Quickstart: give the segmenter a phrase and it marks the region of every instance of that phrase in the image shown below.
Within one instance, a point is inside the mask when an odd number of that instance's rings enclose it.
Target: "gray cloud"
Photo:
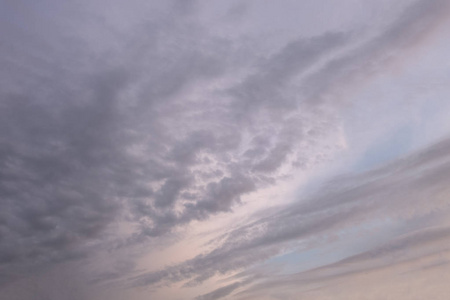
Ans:
[[[436,191],[445,187],[448,169],[447,161],[448,157],[435,157],[434,153],[445,154],[446,140],[419,154],[381,169],[361,175],[353,176],[332,182],[324,188],[324,192],[318,194],[309,200],[293,206],[285,211],[231,232],[215,250],[178,266],[171,267],[163,271],[144,275],[135,278],[137,285],[154,284],[163,281],[178,281],[193,278],[191,283],[200,282],[216,273],[226,273],[263,260],[276,254],[297,241],[308,241],[318,235],[332,234],[350,226],[362,223],[365,218],[376,218],[382,216],[408,218],[432,211],[446,205],[444,200],[437,196]],[[430,16],[434,15],[442,3],[437,2],[425,9],[419,8],[426,4],[418,1],[406,11],[403,16],[384,33],[356,50],[355,55],[339,60],[338,65],[345,66],[343,71],[356,66],[362,68],[370,63],[370,58],[381,59],[385,52],[401,50],[405,43],[409,44],[428,27],[433,26],[434,21]],[[248,149],[245,156],[259,158],[264,156],[269,150],[264,148],[272,142],[262,136],[257,136],[254,140],[256,147]],[[273,172],[270,161],[279,160],[278,156],[273,153],[266,160],[259,160],[254,171]],[[264,98],[250,96],[242,99],[251,99],[264,107]],[[402,31],[405,31],[404,40],[390,38]],[[258,81],[251,76],[240,88]],[[416,17],[421,19],[419,28],[413,24]],[[261,84],[262,88],[270,88],[277,84],[275,79],[275,85]],[[367,49],[376,44],[378,48],[367,53]],[[327,86],[325,79],[316,81]],[[283,150],[274,151],[283,157]],[[283,49],[280,53],[290,52]],[[428,201],[431,196],[435,201]],[[434,166],[438,161],[440,166]],[[285,58],[281,53],[279,57]]]
[[[413,268],[407,272],[412,272],[445,266],[448,263],[442,259],[436,262],[428,263],[426,259],[443,256],[448,251],[449,231],[449,227],[435,227],[415,231],[407,234],[395,237],[384,244],[368,251],[363,252],[321,267],[294,274],[273,276],[267,278],[243,291],[237,298],[257,297],[268,292],[280,289],[287,291],[293,286],[303,286],[303,290],[296,290],[297,295],[302,294],[307,294],[316,287],[325,287],[337,281],[341,282],[347,278],[351,280],[353,278],[378,271],[390,270],[403,265],[405,269]]]
[[[214,300],[222,298],[229,295],[243,284],[240,282],[236,282],[217,289],[211,292],[197,297],[196,300]]]
[[[357,90],[373,76],[387,69],[394,63],[406,58],[423,44],[446,17],[449,11],[448,1],[436,0],[429,1],[424,0],[413,2],[390,24],[381,32],[377,32],[373,38],[352,50],[346,51],[343,55],[331,59],[322,67],[306,78],[302,83],[299,93],[303,94],[304,101],[315,103],[338,103],[345,102],[349,91]]]
[[[280,171],[284,167],[295,169],[313,165],[326,155],[326,147],[340,147],[333,141],[319,144],[320,137],[335,134],[339,125],[334,116],[335,106],[319,107],[315,99],[325,97],[351,76],[373,72],[372,61],[381,62],[387,52],[403,50],[435,23],[433,18],[445,3],[437,1],[418,2],[384,33],[348,55],[339,56],[341,51],[357,39],[357,34],[329,33],[313,38],[297,38],[269,57],[261,57],[229,40],[212,36],[191,18],[200,9],[197,1],[174,1],[166,13],[173,18],[168,20],[158,17],[140,21],[128,32],[125,26],[113,26],[113,16],[97,15],[79,7],[71,14],[73,7],[51,2],[59,13],[54,19],[45,17],[44,7],[33,12],[33,22],[27,20],[23,7],[6,7],[18,19],[9,21],[1,51],[0,96],[0,252],[1,278],[9,279],[40,266],[86,256],[113,241],[123,245],[169,234],[178,226],[230,211],[241,202],[243,196],[274,184],[286,175]],[[216,249],[182,264],[134,278],[132,285],[143,285],[190,280],[193,285],[217,273],[225,273],[260,261],[277,254],[292,243],[356,223],[357,218],[385,211],[401,214],[417,213],[401,209],[406,201],[388,201],[383,199],[396,198],[410,185],[408,204],[417,209],[433,206],[423,201],[436,189],[444,187],[448,164],[430,167],[440,159],[446,160],[447,143],[443,142],[415,158],[366,175],[353,177],[329,186],[330,192],[229,233]],[[118,237],[114,234],[119,222],[138,229],[130,236]],[[117,278],[120,268],[103,274],[97,281]],[[237,287],[232,286],[205,297],[215,297],[229,293]],[[92,36],[85,37],[76,30],[77,26],[90,29]],[[410,171],[419,175],[409,178]]]
[[[216,89],[199,98],[193,91],[199,83],[206,85],[228,75],[230,69],[238,67],[234,51],[230,41],[212,37],[189,19],[177,18],[173,21],[151,20],[138,25],[136,32],[124,38],[119,28],[78,8],[77,15],[65,15],[67,7],[61,4],[55,8],[63,15],[46,21],[45,26],[33,28],[26,20],[20,27],[15,21],[10,24],[10,32],[21,32],[6,36],[2,63],[10,67],[0,75],[4,79],[1,97],[0,192],[2,196],[0,259],[7,273],[20,269],[83,256],[106,240],[113,238],[112,230],[116,221],[139,225],[140,230],[133,235],[135,241],[170,233],[174,227],[195,220],[203,220],[214,214],[231,211],[232,207],[240,202],[242,196],[274,182],[277,176],[272,173],[285,163],[291,147],[287,142],[269,142],[266,154],[257,161],[241,154],[244,141],[243,134],[252,128],[235,120],[242,109]],[[300,40],[269,63],[278,75],[281,68],[298,47],[301,56],[311,55],[306,39],[304,49]],[[84,27],[87,22],[94,34],[105,38],[95,42],[78,34],[68,26],[71,21]],[[171,14],[184,16],[197,8],[194,4],[177,3]],[[328,48],[328,35],[312,42],[313,49]],[[279,131],[280,140],[296,134],[286,126],[295,123],[288,123]],[[22,8],[7,7],[21,19],[25,18]],[[38,9],[34,16],[38,18],[45,14]],[[248,109],[246,118],[252,119],[253,111]],[[211,102],[209,97],[219,95],[218,100]],[[27,39],[32,32],[35,37]]]
[[[33,51],[23,53],[22,61],[33,60],[27,66],[31,72],[12,74],[15,81],[2,92],[1,110],[0,191],[2,197],[0,257],[6,272],[12,272],[19,265],[36,265],[82,256],[84,244],[98,240],[113,221],[120,220],[130,205],[142,199],[154,199],[155,207],[170,206],[178,196],[180,190],[189,184],[191,173],[185,166],[192,164],[196,154],[208,141],[200,141],[184,154],[176,153],[176,147],[168,146],[172,143],[170,135],[165,136],[161,118],[156,118],[162,102],[166,101],[188,84],[204,76],[214,76],[219,60],[192,48],[189,41],[179,49],[173,45],[174,55],[158,54],[155,43],[167,48],[178,29],[161,24],[162,29],[150,24],[147,39],[138,46],[149,50],[140,60],[157,68],[154,72],[146,75],[134,65],[108,67],[81,51],[72,57],[60,52],[61,47],[52,48],[52,42],[62,42],[61,37],[50,30],[44,48],[35,41],[26,41],[19,35],[5,41],[12,46],[31,43]],[[145,90],[145,98],[138,98],[135,103],[123,94],[135,88],[138,76],[146,82],[138,89]],[[151,156],[142,158],[132,152],[132,147],[140,143],[149,143]],[[85,70],[69,67],[74,60],[90,66]],[[158,63],[168,63],[175,59],[173,65],[158,71]],[[125,60],[130,53],[120,53],[119,65]],[[162,185],[155,190],[149,183],[162,181]],[[15,54],[6,47],[6,60]],[[17,70],[20,66],[10,61],[6,61]],[[15,90],[21,81],[26,82],[21,89]],[[78,47],[76,38],[69,47]],[[194,137],[188,143],[197,143]],[[114,56],[124,49],[119,48]]]
[[[212,251],[196,257],[179,265],[173,266],[159,272],[144,274],[133,279],[136,285],[151,285],[161,282],[175,282],[189,279],[191,284],[197,284],[216,274],[225,274],[262,261],[280,253],[285,249],[297,247],[299,242],[313,245],[321,242],[324,237],[331,237],[348,228],[363,224],[367,220],[375,220],[379,218],[396,218],[405,221],[429,214],[436,210],[448,208],[448,202],[439,195],[446,191],[450,157],[447,150],[450,144],[447,139],[437,144],[409,157],[381,168],[364,174],[351,176],[322,187],[322,191],[279,212],[270,214],[247,225],[233,230],[216,242],[217,247]],[[435,236],[427,234],[422,238],[420,234],[403,242],[426,243],[426,238],[431,238]]]

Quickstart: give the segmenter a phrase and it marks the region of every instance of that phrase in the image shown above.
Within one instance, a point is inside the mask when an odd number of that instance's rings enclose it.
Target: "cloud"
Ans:
[[[350,92],[362,80],[381,70],[390,55],[412,47],[438,24],[448,3],[436,0],[415,2],[402,16],[374,38],[361,42],[358,33],[329,32],[312,38],[300,37],[281,47],[277,52],[265,57],[230,38],[215,37],[193,17],[202,9],[197,1],[174,1],[162,9],[168,19],[153,16],[129,23],[117,21],[113,15],[70,4],[53,4],[59,13],[55,19],[47,18],[44,7],[34,11],[33,18],[40,26],[27,19],[24,7],[8,5],[7,9],[19,17],[9,23],[0,61],[5,67],[0,73],[0,202],[0,276],[6,281],[37,268],[83,257],[118,244],[128,246],[165,236],[194,221],[203,221],[234,210],[249,194],[264,190],[296,172],[313,167],[344,146],[339,115],[342,103],[337,96]],[[381,169],[329,183],[324,191],[269,216],[229,232],[215,249],[180,264],[131,278],[131,285],[136,286],[185,281],[194,286],[215,274],[225,274],[262,261],[317,236],[331,235],[368,217],[376,218],[381,215],[409,217],[444,206],[446,200],[424,201],[445,189],[445,179],[449,172],[446,152],[449,143],[445,141],[418,155]],[[135,267],[128,265],[102,273],[95,281],[104,281],[117,278]],[[239,287],[236,283],[203,296],[208,299],[231,293]],[[135,1],[133,11],[152,11]],[[89,35],[79,30],[88,27]]]
[[[256,297],[279,290],[286,292],[284,298],[293,293],[293,287],[302,286],[295,289],[296,295],[308,295],[316,290],[323,290],[322,297],[326,295],[327,291],[337,283],[341,285],[354,282],[356,278],[366,277],[373,278],[378,272],[391,279],[413,272],[428,270],[433,272],[432,268],[446,268],[448,253],[449,227],[433,227],[420,230],[393,238],[384,244],[375,248],[318,268],[290,275],[281,275],[269,277],[243,291],[238,295],[237,299],[249,297]],[[385,282],[380,282],[378,288],[388,294]],[[337,296],[338,300],[343,296]],[[352,289],[348,289],[350,294]]]
[[[318,242],[319,237],[331,235],[356,225],[363,224],[364,220],[391,217],[406,219],[415,217],[446,206],[445,201],[438,191],[446,186],[447,163],[443,164],[439,157],[434,157],[433,153],[443,153],[436,149],[446,148],[447,141],[443,141],[417,155],[372,172],[351,176],[325,185],[324,190],[307,201],[300,202],[279,213],[258,221],[229,233],[224,240],[215,250],[199,256],[180,265],[170,267],[160,272],[145,274],[136,278],[136,285],[154,284],[163,281],[175,282],[189,279],[193,283],[200,282],[216,274],[224,274],[262,261],[302,242]],[[331,60],[330,64],[336,66],[337,74],[342,74],[354,68],[361,74],[366,74],[371,64],[370,59],[381,59],[391,51],[398,51],[411,42],[427,28],[434,25],[434,20],[430,16],[436,14],[440,5],[437,1],[433,6],[418,1],[411,7],[381,35],[354,50],[353,54],[338,60]],[[276,93],[277,81],[266,80],[274,84],[258,83],[265,76],[251,76],[237,89],[250,90],[254,84],[261,86],[261,97],[245,93],[238,93],[237,99],[258,103],[248,106],[267,110],[264,96],[271,93],[263,90],[274,87]],[[249,149],[246,155],[258,158],[269,152],[262,147],[271,143],[263,137],[257,136],[253,141],[257,147]],[[313,75],[317,83],[327,88],[335,86],[325,78],[315,77],[326,73],[321,71]],[[282,53],[274,56],[274,62],[266,65],[277,65],[276,61],[283,61],[288,55],[289,46],[279,52]],[[268,161],[259,162],[254,169],[269,172],[273,171]],[[274,73],[276,77],[282,77],[283,86],[288,80],[284,76],[291,76],[289,69],[279,68],[288,75]],[[405,32],[401,39],[391,39],[400,32]],[[420,19],[421,26],[412,25],[416,18]],[[277,155],[272,153],[269,160],[278,160]],[[295,67],[291,74],[296,74],[301,71]],[[430,167],[439,160],[440,166]],[[424,160],[418,157],[430,157],[430,161]],[[323,36],[323,41],[328,40],[328,36]],[[377,49],[368,51],[372,46]],[[285,109],[282,104],[278,109]],[[245,111],[245,107],[238,110]]]
[[[189,284],[197,284],[215,275],[231,273],[261,262],[286,250],[300,247],[318,245],[338,236],[350,228],[361,226],[369,220],[379,220],[389,218],[406,221],[428,215],[438,210],[448,209],[448,204],[444,195],[448,192],[447,183],[450,156],[448,154],[449,140],[445,140],[420,152],[376,170],[365,173],[346,177],[338,181],[332,181],[308,199],[295,203],[280,211],[233,230],[216,242],[216,246],[212,251],[198,256],[181,264],[169,267],[161,271],[141,275],[132,279],[137,286],[157,284],[163,282],[175,282],[189,280]],[[426,243],[428,238],[432,239],[434,234],[425,233],[402,241],[403,245],[411,242]]]
[[[447,1],[436,0],[428,1],[423,0],[413,2],[381,32],[377,32],[372,38],[354,49],[350,49],[340,56],[329,60],[325,65],[306,78],[303,82],[299,92],[304,95],[304,100],[313,103],[344,103],[354,91],[360,89],[369,79],[378,74],[388,71],[394,66],[405,60],[428,41],[432,38],[434,32],[438,30],[448,15],[450,8]]]
[[[108,225],[123,220],[129,208],[142,199],[153,199],[155,207],[171,206],[181,190],[190,183],[190,172],[185,166],[191,164],[196,154],[204,145],[192,145],[186,154],[175,153],[178,145],[160,124],[163,118],[155,118],[163,101],[170,105],[170,98],[191,82],[205,76],[214,76],[220,61],[186,43],[180,51],[177,46],[172,46],[173,55],[155,54],[158,50],[154,43],[165,48],[179,29],[160,28],[151,24],[148,39],[141,42],[138,35],[131,39],[150,51],[140,58],[142,64],[167,63],[174,58],[174,63],[161,72],[155,69],[153,73],[145,74],[134,65],[120,66],[130,53],[121,53],[116,66],[105,66],[82,51],[72,57],[61,51],[60,47],[52,48],[52,42],[61,42],[59,34],[51,31],[44,47],[38,44],[33,45],[33,52],[25,52],[21,59],[25,61],[40,57],[27,65],[31,71],[16,75],[16,85],[22,81],[27,83],[19,90],[12,84],[2,91],[1,120],[2,133],[0,156],[1,172],[0,192],[2,196],[0,259],[7,272],[18,270],[17,266],[38,265],[83,256],[86,250],[99,242],[103,237],[108,238]],[[143,157],[133,152],[141,143],[150,144],[149,157]],[[90,66],[85,69],[69,67],[74,60]],[[8,41],[11,45],[26,43],[19,35]],[[138,93],[145,93],[145,98],[126,95],[136,88]],[[78,47],[80,42],[74,39],[68,47]],[[150,183],[165,181],[155,189]],[[55,61],[58,56],[63,56],[63,64]],[[11,50],[6,57],[15,57]],[[112,51],[122,52],[122,46]],[[21,67],[8,60],[15,67]],[[139,86],[139,80],[146,82]],[[195,142],[193,137],[188,143]]]
[[[210,36],[204,29],[183,16],[197,9],[194,3],[177,3],[170,13],[180,17],[170,21],[157,18],[140,22],[124,40],[121,31],[125,29],[102,22],[102,16],[88,14],[79,7],[78,15],[71,15],[62,4],[55,8],[68,15],[46,21],[46,26],[34,28],[24,19],[25,33],[8,36],[5,42],[11,47],[2,48],[4,62],[13,71],[0,74],[5,81],[1,96],[0,192],[2,196],[0,262],[7,272],[78,258],[104,246],[107,240],[122,239],[113,234],[121,224],[138,229],[128,238],[136,242],[170,233],[178,226],[197,220],[204,220],[217,213],[228,212],[241,201],[242,196],[272,184],[281,176],[276,172],[283,164],[289,164],[293,146],[289,140],[294,137],[308,144],[302,133],[292,129],[302,120],[290,118],[280,126],[273,119],[273,135],[268,136],[245,121],[254,119],[258,109],[249,107],[243,120],[237,121],[241,111],[238,99],[228,91],[239,89],[245,95],[253,79],[236,89],[219,83],[234,75],[241,49],[233,49],[231,41]],[[268,68],[280,76],[291,76],[315,58],[314,51],[324,51],[332,44],[340,42],[340,37],[327,35],[311,40],[299,40],[268,62]],[[67,26],[71,22],[82,27],[88,22],[94,34],[105,38],[92,39]],[[258,144],[258,140],[266,144],[263,155],[255,160],[250,154]],[[37,36],[45,35],[45,39],[27,39],[26,30],[35,32]],[[22,7],[9,8],[23,20]],[[296,66],[284,75],[288,61],[295,62]],[[298,64],[294,53],[297,49],[304,62]],[[12,23],[10,30],[21,32],[18,24]],[[247,137],[254,141],[247,146]],[[44,12],[36,10],[36,16]],[[62,33],[54,28],[63,28]]]
[[[235,290],[241,286],[243,284],[240,282],[236,282],[217,289],[211,292],[197,297],[196,300],[214,300],[222,298],[229,295]]]

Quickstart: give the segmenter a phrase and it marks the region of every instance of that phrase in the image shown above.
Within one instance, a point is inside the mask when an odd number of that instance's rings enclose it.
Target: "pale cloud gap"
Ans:
[[[89,257],[99,251],[114,250],[157,241],[194,221],[205,221],[238,208],[245,196],[262,191],[301,170],[307,171],[322,163],[344,147],[340,117],[353,92],[425,43],[448,13],[448,1],[415,1],[389,25],[372,34],[370,39],[358,32],[327,32],[319,36],[289,41],[274,54],[256,55],[251,45],[239,45],[239,39],[212,36],[195,18],[202,8],[199,1],[174,1],[167,5],[156,5],[161,13],[130,25],[120,20],[85,11],[84,3],[55,5],[56,18],[45,21],[39,19],[49,14],[46,9],[24,1],[19,3],[5,2],[5,14],[9,15],[2,30],[5,35],[1,48],[0,157],[0,266],[0,281],[4,283],[53,264]],[[181,282],[188,287],[201,283],[215,275],[231,274],[306,243],[310,245],[320,244],[320,236],[332,236],[367,219],[386,217],[409,219],[448,206],[445,198],[449,144],[446,140],[403,160],[364,174],[353,175],[324,184],[324,190],[243,227],[228,232],[214,249],[189,260],[157,271],[127,276],[137,268],[133,262],[118,264],[117,270],[92,278],[96,283],[120,279],[125,286],[153,286]],[[226,297],[257,280],[251,277],[218,288],[196,299],[215,299]],[[228,18],[243,18],[249,7],[235,6],[227,13]],[[86,37],[76,28],[92,28]],[[126,234],[115,234],[122,229]]]

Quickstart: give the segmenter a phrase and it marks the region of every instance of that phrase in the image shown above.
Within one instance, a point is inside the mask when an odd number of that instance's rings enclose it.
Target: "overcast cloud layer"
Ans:
[[[0,0],[0,294],[9,299],[114,299],[321,299],[413,299],[446,299],[450,237],[449,216],[450,140],[448,68],[450,2],[446,0],[358,1],[218,1],[108,1]]]

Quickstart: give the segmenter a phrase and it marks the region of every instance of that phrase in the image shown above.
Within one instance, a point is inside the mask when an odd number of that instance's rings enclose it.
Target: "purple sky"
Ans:
[[[450,248],[450,60],[450,0],[277,0],[212,0],[130,1],[108,0],[0,0],[0,299],[17,300],[217,300],[275,300],[448,299]]]

